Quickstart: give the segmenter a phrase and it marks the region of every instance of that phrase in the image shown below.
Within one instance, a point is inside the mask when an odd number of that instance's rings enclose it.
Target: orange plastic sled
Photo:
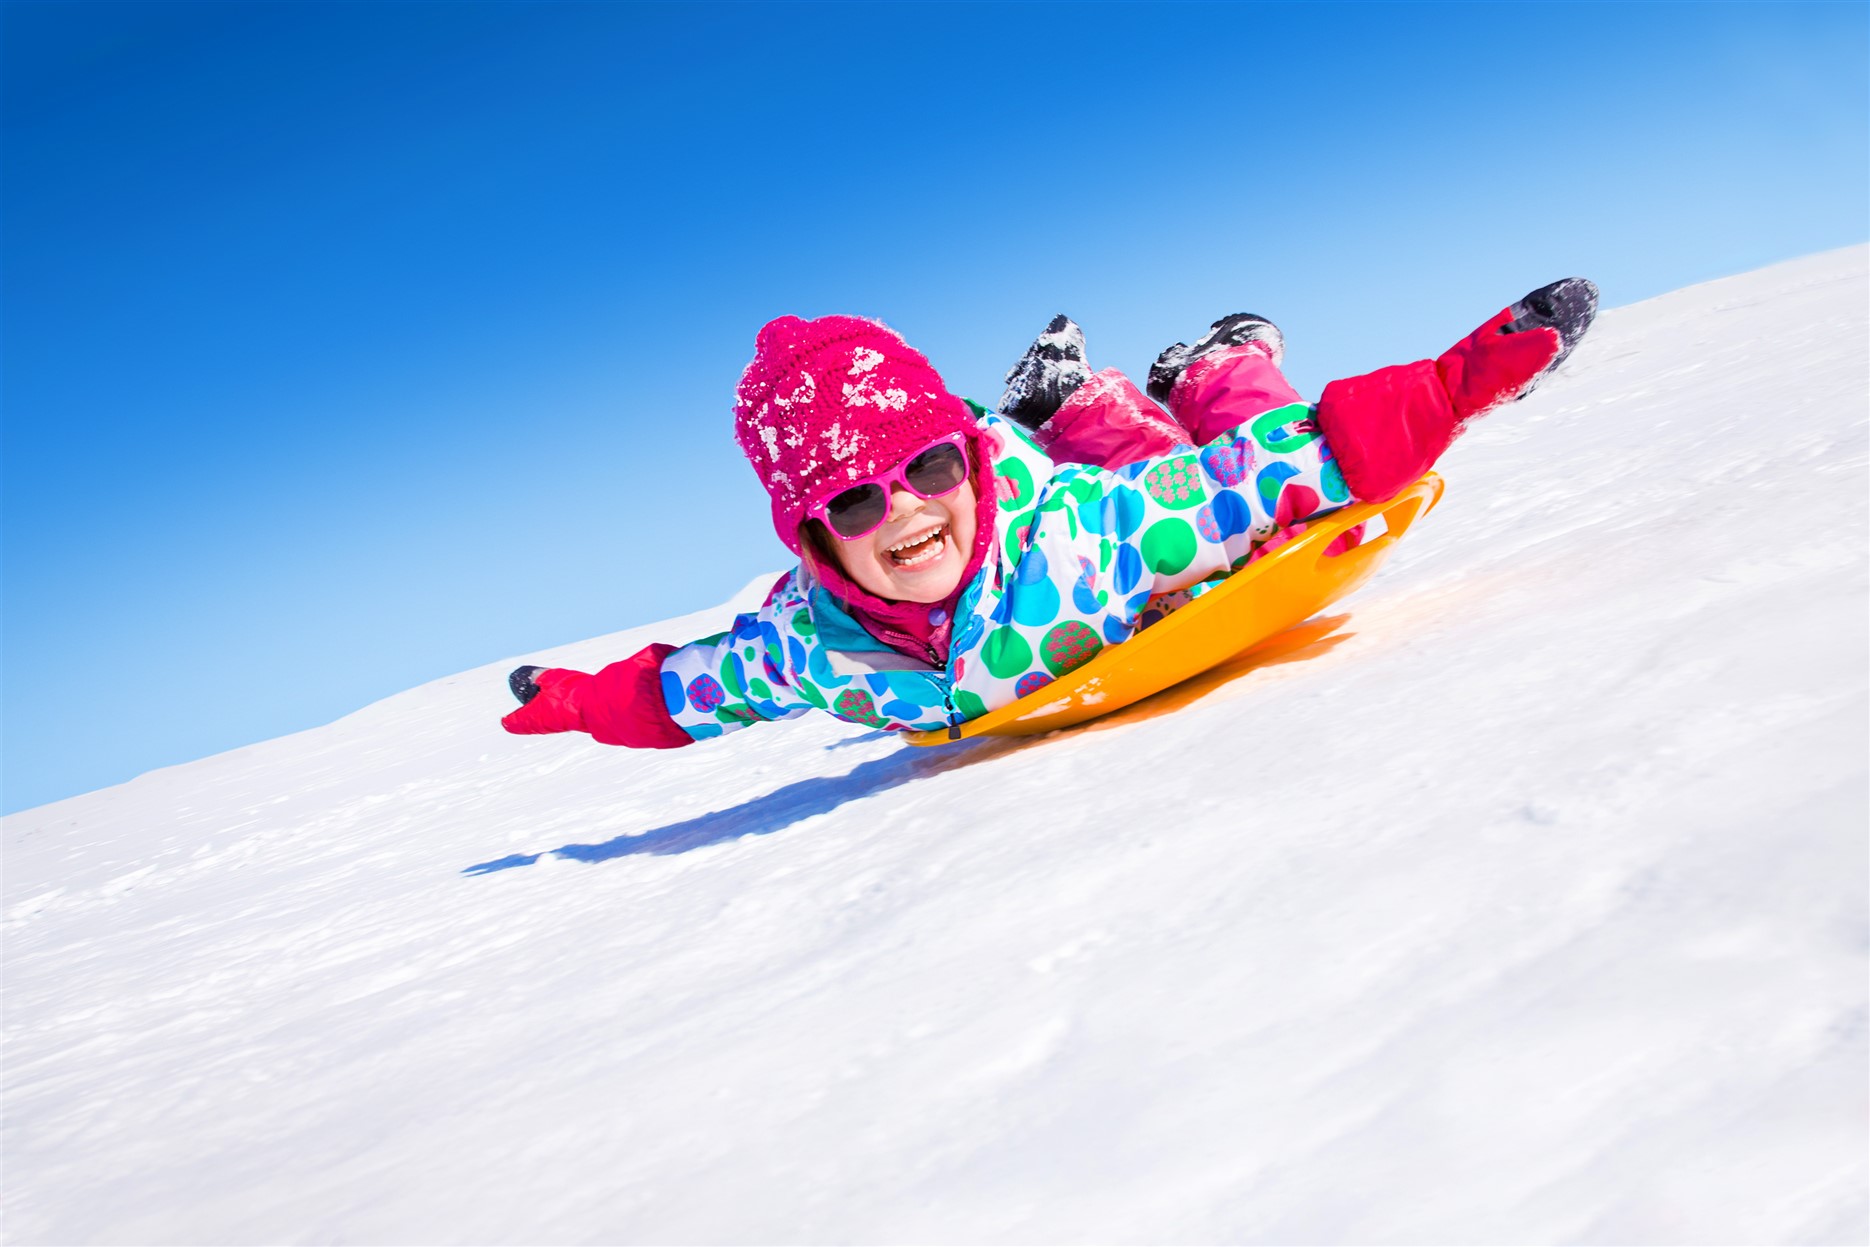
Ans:
[[[932,745],[980,735],[1031,735],[1067,727],[1112,712],[1212,668],[1298,624],[1367,583],[1417,518],[1439,502],[1444,482],[1432,472],[1387,502],[1356,504],[1308,525],[1304,533],[1123,643],[1106,647],[1093,660],[1013,703],[952,728],[904,733],[911,744]],[[1381,517],[1383,533],[1333,557],[1325,552],[1338,535]]]

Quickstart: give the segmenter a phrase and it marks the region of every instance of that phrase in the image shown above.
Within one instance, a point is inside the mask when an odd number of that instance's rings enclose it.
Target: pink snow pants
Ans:
[[[1130,379],[1116,369],[1101,370],[1071,395],[1056,414],[1037,431],[1034,439],[1054,461],[1110,468],[1171,453],[1177,447],[1201,445],[1267,411],[1303,401],[1260,345],[1247,343],[1195,361],[1171,391],[1168,411],[1142,393]]]

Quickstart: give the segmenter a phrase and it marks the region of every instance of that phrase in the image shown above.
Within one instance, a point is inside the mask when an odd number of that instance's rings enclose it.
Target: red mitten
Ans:
[[[584,730],[601,743],[638,748],[674,748],[693,743],[693,738],[675,723],[666,708],[661,686],[661,663],[677,647],[655,643],[630,658],[608,665],[595,674],[559,669],[520,668],[509,681],[516,694],[526,698],[524,706],[501,719],[503,728],[513,734],[546,734]]]
[[[1457,421],[1465,421],[1526,394],[1558,359],[1564,342],[1556,328],[1538,324],[1517,328],[1516,309],[1509,306],[1435,360],[1435,368],[1448,395]]]

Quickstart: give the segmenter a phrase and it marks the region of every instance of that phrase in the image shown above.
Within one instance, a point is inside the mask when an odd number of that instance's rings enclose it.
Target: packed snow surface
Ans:
[[[4,1232],[13,1243],[752,1242],[1863,1242],[1867,1235],[1867,721],[1866,550],[1867,250],[1854,247],[1615,309],[1539,393],[1479,425],[1443,464],[1449,492],[1377,579],[1274,663],[1207,678],[1075,732],[922,749],[816,715],[666,754],[502,734],[507,661],[410,691],[331,724],[17,815],[5,821]],[[653,639],[688,640],[759,596],[755,587],[727,607],[520,659],[594,668]]]

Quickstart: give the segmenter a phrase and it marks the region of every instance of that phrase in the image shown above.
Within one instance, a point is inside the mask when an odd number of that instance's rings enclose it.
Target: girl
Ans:
[[[1060,316],[1014,368],[998,415],[953,396],[924,357],[881,323],[850,317],[780,318],[763,327],[737,391],[736,438],[770,496],[775,531],[801,562],[778,581],[760,610],[738,616],[727,631],[678,647],[658,643],[595,673],[521,666],[509,681],[522,706],[501,721],[519,735],[583,730],[605,744],[667,749],[816,708],[848,721],[891,730],[948,728],[1024,696],[1130,636],[1209,582],[1230,574],[1312,518],[1353,501],[1384,501],[1427,472],[1468,420],[1527,393],[1576,346],[1595,314],[1597,288],[1579,278],[1537,289],[1439,357],[1330,383],[1315,407],[1301,400],[1278,370],[1283,344],[1271,323],[1248,314],[1223,318],[1192,346],[1178,343],[1159,356],[1144,396],[1118,371],[1089,372],[1077,327]]]

